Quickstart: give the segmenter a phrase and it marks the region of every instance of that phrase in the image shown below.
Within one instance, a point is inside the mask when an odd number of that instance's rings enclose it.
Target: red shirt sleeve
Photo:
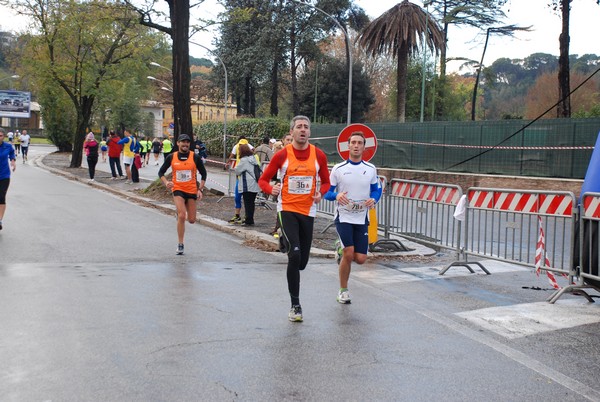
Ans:
[[[321,181],[320,190],[321,195],[323,195],[329,191],[330,185],[330,175],[328,167],[327,158],[325,153],[320,149],[316,147],[317,159],[320,168],[319,172],[319,176]]]
[[[287,151],[285,148],[275,153],[273,157],[263,172],[263,173],[259,179],[258,184],[262,191],[268,194],[272,194],[272,187],[270,184],[270,179],[275,176],[280,168],[284,163],[287,158]]]

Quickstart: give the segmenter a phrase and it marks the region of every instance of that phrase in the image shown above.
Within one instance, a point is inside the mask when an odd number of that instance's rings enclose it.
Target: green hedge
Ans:
[[[228,155],[233,146],[237,143],[239,137],[243,135],[247,138],[250,144],[257,146],[261,144],[263,138],[267,136],[271,138],[280,139],[289,132],[289,121],[276,118],[261,118],[251,119],[247,118],[232,121],[227,123],[227,134],[225,151]],[[206,145],[209,155],[216,157],[222,157],[224,149],[223,144],[224,126],[222,122],[208,122],[194,127],[194,134],[201,139]]]

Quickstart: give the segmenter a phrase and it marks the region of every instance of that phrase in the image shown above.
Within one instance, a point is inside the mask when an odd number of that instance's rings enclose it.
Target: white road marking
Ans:
[[[352,276],[358,279],[369,281],[376,284],[397,283],[411,282],[423,280],[435,280],[474,275],[469,272],[467,268],[459,266],[453,267],[442,276],[438,274],[445,266],[437,266],[421,267],[410,267],[394,269],[367,269],[357,268],[353,270]],[[480,261],[492,274],[532,270],[526,267],[493,260]],[[471,265],[476,275],[485,275],[485,273],[476,265]]]
[[[600,322],[600,305],[588,302],[583,298],[575,299],[560,299],[554,304],[543,302],[520,304],[509,306],[494,307],[458,313],[456,315],[497,334],[509,339],[514,339],[540,333]]]

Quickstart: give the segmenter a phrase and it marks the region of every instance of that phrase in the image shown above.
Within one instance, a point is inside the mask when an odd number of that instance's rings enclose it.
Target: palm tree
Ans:
[[[444,45],[444,36],[439,24],[417,5],[405,0],[384,13],[365,27],[358,39],[359,44],[369,53],[373,56],[381,54],[390,54],[397,59],[397,117],[399,122],[405,122],[406,90],[407,69],[409,57],[419,49],[418,42],[422,47],[426,44],[432,52],[438,53],[439,49]]]

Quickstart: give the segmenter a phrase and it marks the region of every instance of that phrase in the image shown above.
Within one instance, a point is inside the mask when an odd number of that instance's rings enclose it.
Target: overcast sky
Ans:
[[[561,19],[547,5],[551,0],[510,0],[503,10],[508,17],[502,25],[532,26],[532,32],[519,32],[514,39],[491,37],[487,49],[484,64],[491,64],[494,60],[504,57],[513,59],[526,57],[533,53],[539,52],[552,54],[558,56],[559,52],[559,44],[558,39],[561,29]],[[582,55],[587,53],[600,54],[600,6],[596,4],[596,0],[573,0],[571,4],[570,29],[570,54]],[[479,61],[483,48],[484,35],[478,35],[478,30],[450,26],[449,31],[448,57],[463,57]],[[400,2],[395,0],[355,0],[357,4],[365,10],[374,19]],[[415,5],[423,2],[414,0]]]
[[[547,5],[551,0],[510,0],[504,8],[507,18],[504,25],[513,24],[521,26],[532,26],[533,32],[520,32],[515,39],[491,37],[488,46],[484,63],[488,65],[500,57],[523,58],[535,52],[540,52],[558,55],[559,51],[558,39],[561,27],[561,20]],[[596,4],[596,0],[573,0],[570,25],[570,53],[581,55],[588,53],[600,55],[600,6]],[[451,27],[449,33],[448,57],[463,57],[479,61],[483,48],[484,36],[478,35],[478,31],[474,29]],[[395,0],[355,0],[356,4],[363,8],[371,18],[375,18],[399,2]],[[10,10],[0,8],[0,27],[4,30],[20,30],[26,22],[11,15]],[[206,0],[203,5],[193,11],[201,14],[206,17],[216,18],[221,9],[216,0]],[[207,47],[212,48],[211,40],[215,33],[198,34],[193,40]],[[211,58],[210,53],[197,46],[191,45],[190,50],[194,56]],[[451,62],[448,70],[458,69],[459,62]],[[413,0],[415,4],[423,5],[421,1]]]

